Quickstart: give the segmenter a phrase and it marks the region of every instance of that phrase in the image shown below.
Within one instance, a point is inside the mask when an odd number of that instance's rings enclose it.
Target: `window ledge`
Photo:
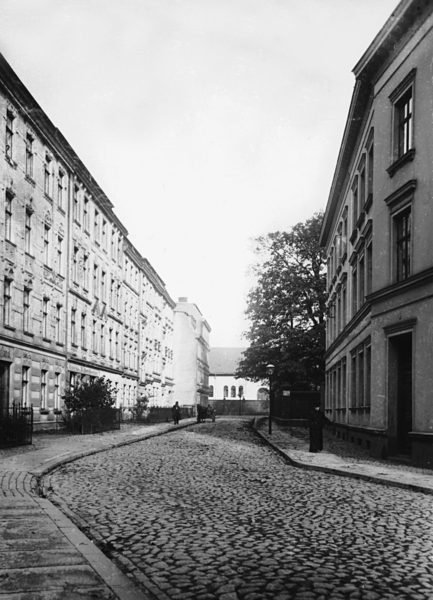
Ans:
[[[25,180],[29,183],[34,187],[36,186],[36,183],[34,179],[28,174],[25,175]]]
[[[17,168],[17,164],[9,155],[5,154],[5,158],[6,160],[10,165],[12,167],[15,169]]]
[[[47,200],[52,204],[53,204],[53,200],[51,196],[45,192],[44,191],[44,196],[46,200]]]
[[[6,324],[3,325],[5,329],[7,329],[11,331],[16,331],[16,328],[10,325]]]
[[[52,340],[48,338],[44,337],[43,338],[42,337],[43,341],[50,343],[51,343]]]
[[[415,149],[413,148],[407,152],[399,158],[389,167],[386,170],[391,178],[392,178],[399,169],[407,163],[413,161],[415,154]]]
[[[25,330],[24,331],[23,333],[27,336],[34,337],[35,334]]]
[[[358,230],[355,228],[352,233],[349,239],[350,239],[351,244],[353,245],[357,238],[358,234]]]

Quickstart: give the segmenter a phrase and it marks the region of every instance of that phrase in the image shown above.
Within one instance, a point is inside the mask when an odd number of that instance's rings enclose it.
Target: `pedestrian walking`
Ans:
[[[320,404],[316,404],[309,414],[309,430],[310,444],[309,451],[314,453],[319,452],[323,449],[323,427],[325,423],[330,423],[329,419],[328,419],[320,409]]]
[[[172,408],[172,415],[173,421],[175,425],[178,425],[180,420],[181,412],[180,406],[179,405],[177,400],[176,402]]]

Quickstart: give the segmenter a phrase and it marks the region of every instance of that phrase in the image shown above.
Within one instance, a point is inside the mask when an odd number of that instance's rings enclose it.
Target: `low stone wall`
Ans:
[[[221,399],[215,399],[209,398],[208,406],[216,410],[217,415],[223,416],[264,415],[268,414],[269,410],[269,401],[265,400],[250,400],[228,399],[223,400]]]

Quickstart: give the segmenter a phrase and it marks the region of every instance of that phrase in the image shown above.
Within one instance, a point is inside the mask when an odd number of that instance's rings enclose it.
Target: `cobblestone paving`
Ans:
[[[245,422],[219,420],[85,458],[66,465],[45,478],[45,484],[52,487],[50,499],[64,502],[83,521],[87,534],[94,537],[116,561],[159,600],[264,600],[323,600],[352,599],[369,600],[396,599],[433,600],[433,504],[431,496],[414,492],[292,467],[264,444]]]

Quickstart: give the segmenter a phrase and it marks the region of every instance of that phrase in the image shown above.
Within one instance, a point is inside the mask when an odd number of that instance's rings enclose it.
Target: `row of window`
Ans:
[[[230,386],[230,397],[233,398],[239,397],[240,399],[244,399],[244,386],[239,386],[237,390],[235,386]],[[269,391],[265,388],[260,388],[257,392],[257,397],[256,399],[260,401],[264,401],[269,399]],[[228,398],[229,396],[229,387],[224,385],[223,392],[223,399]],[[209,395],[210,399],[214,397],[214,386],[210,384],[209,388],[210,390]]]
[[[336,411],[335,416],[337,421],[340,412],[350,409],[362,409],[369,408],[371,404],[371,340],[368,338],[350,352],[350,371],[349,374],[346,356],[330,369],[326,372],[326,397],[325,406],[327,410],[332,410]]]
[[[41,174],[43,174],[43,192],[51,200],[56,192],[58,206],[63,209],[64,207],[64,195],[67,188],[67,184],[65,180],[66,172],[63,168],[59,166],[56,174],[54,167],[54,160],[52,155],[49,151],[45,151],[43,161],[41,161]],[[7,109],[6,116],[5,141],[5,157],[13,166],[17,166],[15,160],[17,158],[18,150],[16,140],[19,134],[16,128],[17,117],[11,109]],[[33,133],[28,130],[25,135],[24,141],[25,151],[25,174],[28,180],[35,186],[35,159],[40,158],[35,149],[35,137]]]
[[[31,393],[31,384],[32,378],[30,366],[23,366],[21,375],[22,385],[22,402],[24,407],[31,406],[32,402]],[[49,389],[49,373],[48,369],[42,369],[40,372],[40,409],[48,409]],[[61,377],[60,373],[56,372],[53,374],[52,389],[54,408],[56,409],[60,409],[60,389]]]
[[[115,330],[111,327],[107,327],[105,323],[98,324],[97,319],[92,319],[91,328],[91,348],[94,353],[99,353],[104,357],[107,353],[107,345],[108,343],[108,358],[120,361],[120,332]],[[42,300],[42,337],[48,341],[52,339],[54,326],[54,340],[59,344],[64,344],[63,307],[59,302],[53,306],[49,298],[45,297]],[[88,347],[87,333],[88,323],[88,315],[84,312],[79,313],[78,309],[74,307],[71,310],[71,343],[76,346],[80,345],[85,351]],[[32,289],[24,288],[22,296],[22,330],[29,335],[34,335],[31,318],[35,314],[31,299]],[[12,320],[12,289],[13,281],[5,278],[4,282],[3,305],[3,322],[6,327],[13,328],[15,324]],[[138,370],[138,342],[126,339],[122,345],[124,356],[124,363],[126,367]],[[173,352],[167,346],[163,357],[161,342],[155,339],[153,345],[161,368],[163,361],[172,360]]]
[[[46,150],[43,165],[43,191],[46,197],[51,201],[56,194],[57,205],[63,210],[65,209],[66,172],[60,165],[55,174],[54,159],[50,152]],[[85,194],[79,185],[73,184],[72,218],[79,226],[83,225],[84,231],[91,233],[91,201],[89,196]],[[108,253],[108,222],[95,206],[93,213],[93,233],[94,241],[101,245],[104,250]],[[15,163],[14,158],[16,154],[15,143],[16,134],[15,127],[16,118],[12,110],[8,109],[6,114],[5,153],[7,159]],[[37,155],[34,148],[35,138],[31,132],[27,132],[25,139],[25,176],[36,185],[34,180],[35,172],[35,159]],[[116,228],[111,229],[111,258],[121,265],[122,255],[122,240],[121,235],[117,233]],[[13,211],[9,210],[8,225],[6,232],[10,231]],[[13,208],[9,201],[9,209]]]
[[[373,248],[371,236],[367,242],[363,242],[353,254],[351,258],[351,278],[350,282],[351,290],[351,303],[350,312],[352,319],[365,303],[368,295],[372,292]],[[348,321],[349,306],[348,305],[348,291],[347,274],[343,273],[340,281],[332,295],[329,304],[327,326],[328,344],[334,340],[344,328]]]
[[[240,397],[238,398],[243,398],[244,391],[244,387],[243,386],[239,386],[237,391],[236,386],[231,386],[230,391],[230,397],[233,398]],[[223,391],[223,398],[228,398],[229,396],[229,388],[228,386],[224,386]],[[210,385],[210,390],[209,397],[213,397],[214,395],[214,386]]]
[[[372,240],[363,241],[358,235],[372,201],[373,189],[374,155],[373,130],[371,130],[355,172],[351,189],[351,200],[352,212],[351,216],[352,230],[350,241],[354,250],[350,260],[351,266],[350,282],[351,290],[351,317],[355,315],[364,302],[365,296],[372,292]],[[411,275],[412,203],[412,194],[415,184],[403,186],[403,193],[394,192],[389,199],[384,199],[390,208],[391,216],[390,222],[391,234],[390,249],[393,281],[399,282],[406,279]],[[389,97],[393,107],[393,163],[387,172],[392,177],[398,167],[411,158],[414,151],[413,103],[415,70],[413,70]],[[343,211],[328,259],[328,286],[332,285],[340,273],[341,279],[329,302],[330,309],[328,323],[328,343],[331,343],[347,323],[347,286],[344,273],[340,270],[347,257],[348,205]]]
[[[75,223],[80,226],[83,225],[84,232],[91,234],[91,229],[90,198],[87,196],[81,199],[81,192],[79,186],[75,185],[73,197],[72,216]],[[101,245],[102,249],[107,253],[109,248],[108,238],[109,234],[109,227],[107,221],[96,207],[94,207],[93,216],[93,238],[96,243]],[[111,228],[110,255],[111,259],[121,266],[122,262],[122,239],[121,235],[117,233],[116,228]]]
[[[56,242],[55,252],[52,252],[52,231],[51,223],[46,221],[43,227],[43,256],[44,264],[49,267],[54,267],[58,274],[63,275],[63,263],[62,259],[63,253],[63,236],[60,232],[55,238]],[[34,245],[33,232],[33,222],[34,208],[29,202],[25,208],[24,247],[25,252],[32,256],[34,252],[33,245]],[[7,190],[5,198],[5,239],[13,243],[14,227],[13,214],[14,216],[14,195],[11,190]],[[54,265],[51,264],[54,255]]]
[[[9,328],[15,328],[15,323],[12,319],[12,307],[13,303],[12,290],[13,281],[9,279],[5,279],[3,289],[3,324]],[[30,335],[34,335],[31,323],[31,317],[35,314],[31,304],[31,298],[32,290],[28,288],[24,288],[23,292],[22,317],[22,328],[23,332]],[[51,303],[49,298],[45,297],[42,300],[42,337],[47,340],[52,340],[51,321]],[[54,307],[54,338],[57,343],[62,344],[63,340],[62,315],[63,307],[58,302]]]

